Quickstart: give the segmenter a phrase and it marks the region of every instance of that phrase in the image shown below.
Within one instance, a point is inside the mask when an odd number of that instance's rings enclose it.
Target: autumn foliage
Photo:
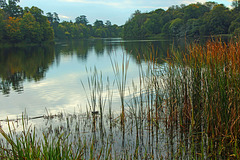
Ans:
[[[43,11],[40,9],[36,7],[31,7],[33,8],[24,7],[26,8],[14,16],[10,16],[10,14],[3,9],[0,9],[0,41],[5,42],[9,42],[14,43],[18,42],[37,43],[44,41],[53,40],[54,34],[53,30],[48,21],[47,17],[43,15]]]

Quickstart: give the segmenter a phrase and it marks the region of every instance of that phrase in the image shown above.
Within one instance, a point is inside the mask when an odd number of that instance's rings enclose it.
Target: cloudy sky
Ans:
[[[59,14],[61,21],[65,20],[67,21],[71,20],[74,21],[76,17],[82,15],[86,15],[90,23],[94,23],[96,19],[105,21],[110,20],[112,24],[123,25],[126,21],[131,15],[137,9],[143,12],[148,12],[159,8],[166,9],[170,6],[174,5],[187,4],[198,2],[207,2],[204,0],[21,0],[20,4],[22,7],[29,6],[27,7],[36,6],[43,10],[45,15],[48,12],[55,12]],[[214,1],[218,3],[222,3],[226,6],[231,7],[231,0],[216,0]]]

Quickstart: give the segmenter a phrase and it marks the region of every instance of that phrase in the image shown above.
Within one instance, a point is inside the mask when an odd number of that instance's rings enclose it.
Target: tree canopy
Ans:
[[[187,5],[177,5],[169,7],[166,11],[162,9],[158,9],[154,11],[147,13],[141,13],[138,9],[124,25],[123,36],[125,38],[134,38],[138,39],[143,38],[163,36],[172,36],[176,37],[187,36],[196,36],[205,35],[203,36],[222,34],[227,34],[238,33],[240,24],[238,20],[239,16],[240,6],[240,0],[234,0],[232,3],[233,8],[231,10],[222,4],[219,4],[215,2],[194,3]]]
[[[53,30],[46,16],[43,15],[43,11],[40,9],[34,6],[30,8],[26,7],[24,9],[18,5],[16,4],[20,1],[18,0],[9,0],[8,3],[2,4],[1,3],[2,9],[0,9],[0,41],[15,42],[13,43],[19,42],[26,41],[24,42],[36,43],[43,42],[41,41],[53,40],[54,34]]]
[[[174,37],[193,36],[198,36],[202,35],[206,36],[220,34],[231,34],[238,35],[240,32],[240,0],[233,0],[232,5],[232,10],[223,5],[211,1],[203,3],[194,3],[187,5],[174,5],[165,10],[160,8],[150,12],[142,13],[141,11],[137,10],[133,13],[123,26],[120,26],[113,24],[108,19],[105,23],[103,20],[98,19],[91,25],[88,20],[86,15],[81,15],[75,18],[75,22],[69,21],[61,21],[57,13],[55,12],[47,12],[45,16],[42,10],[34,6],[30,8],[28,7],[23,8],[18,5],[19,0],[8,0],[8,2],[0,1],[0,41],[19,42],[23,41],[37,43],[44,41],[56,39],[80,39],[92,37],[102,38],[113,37],[118,37],[140,39],[151,37],[168,36]]]

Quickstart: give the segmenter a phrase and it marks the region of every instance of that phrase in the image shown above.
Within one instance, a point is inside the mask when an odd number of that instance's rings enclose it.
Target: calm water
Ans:
[[[161,58],[165,57],[169,48],[173,45],[171,40],[162,40],[154,41],[149,40],[143,41],[115,39],[97,39],[95,40],[82,40],[70,42],[58,42],[54,45],[39,47],[13,48],[8,48],[0,49],[0,111],[0,119],[12,118],[16,118],[16,115],[20,115],[26,110],[29,116],[37,116],[46,114],[46,109],[52,113],[61,112],[69,112],[80,111],[84,112],[86,109],[86,101],[88,93],[85,92],[81,83],[81,80],[86,88],[88,88],[88,78],[92,76],[95,67],[100,75],[101,72],[105,83],[109,78],[111,89],[113,92],[113,108],[120,109],[118,103],[119,99],[119,95],[114,81],[115,77],[113,72],[112,63],[117,64],[121,67],[123,54],[130,58],[130,64],[127,74],[128,84],[132,84],[132,81],[137,81],[139,74],[139,67],[142,66],[143,68],[147,66],[143,54],[149,55],[150,50],[158,50],[159,63],[162,63]],[[136,58],[140,56],[140,61]]]

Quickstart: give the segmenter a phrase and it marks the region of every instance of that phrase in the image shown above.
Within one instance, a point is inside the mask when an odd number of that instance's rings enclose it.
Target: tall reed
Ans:
[[[127,80],[127,73],[129,65],[129,60],[130,60],[128,56],[124,54],[123,53],[122,59],[122,63],[120,67],[119,65],[116,61],[114,62],[110,56],[111,59],[112,67],[116,78],[116,82],[118,89],[120,97],[121,107],[121,123],[124,129],[125,123],[124,125],[125,117],[125,99],[124,101],[125,96]]]
[[[239,40],[235,41],[225,42],[220,39],[212,40],[207,41],[205,45],[194,43],[187,46],[187,53],[175,51],[172,57],[172,60],[167,60],[168,68],[168,74],[165,79],[166,81],[166,90],[168,98],[167,103],[168,108],[177,108],[176,112],[170,112],[170,116],[177,118],[175,122],[180,122],[182,138],[191,137],[192,141],[190,148],[192,148],[197,154],[198,158],[201,152],[202,145],[206,142],[208,147],[207,156],[212,156],[224,158],[231,156],[235,157],[239,157],[239,142],[240,134],[239,130],[240,120],[240,112],[239,108],[240,102],[239,82],[240,74],[239,66],[240,62],[240,51]],[[184,145],[188,146],[189,142],[188,140]]]

